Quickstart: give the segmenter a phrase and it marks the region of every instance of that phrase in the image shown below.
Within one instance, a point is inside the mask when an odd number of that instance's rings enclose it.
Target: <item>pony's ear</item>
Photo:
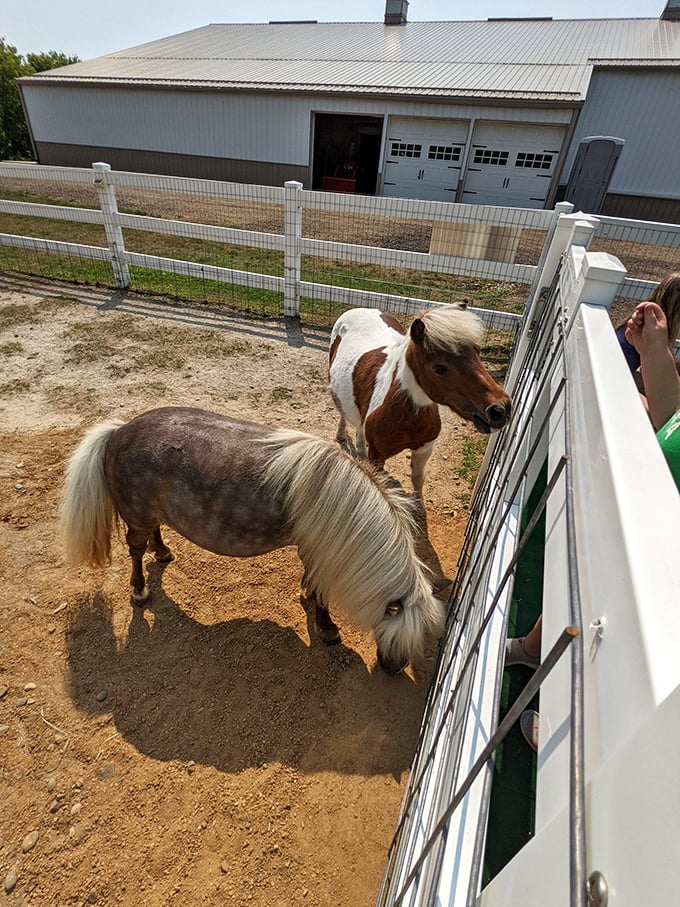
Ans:
[[[413,340],[418,344],[422,344],[425,337],[425,325],[422,319],[417,318],[411,323],[410,334]]]

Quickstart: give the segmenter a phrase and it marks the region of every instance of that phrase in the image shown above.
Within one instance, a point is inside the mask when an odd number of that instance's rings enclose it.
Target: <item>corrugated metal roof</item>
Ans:
[[[49,82],[271,90],[353,92],[423,96],[516,98],[572,102],[584,99],[593,65],[644,66],[677,65],[680,57],[680,23],[654,19],[585,20],[520,20],[449,22],[414,22],[401,26],[385,26],[381,23],[214,24],[88,61],[23,78],[21,82]]]

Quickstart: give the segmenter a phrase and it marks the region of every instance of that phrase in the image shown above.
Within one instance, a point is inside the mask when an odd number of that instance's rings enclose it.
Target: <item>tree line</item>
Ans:
[[[24,113],[16,80],[20,77],[79,62],[79,58],[54,51],[27,54],[25,58],[17,52],[16,48],[0,37],[0,160],[30,160],[33,156],[28,127]]]

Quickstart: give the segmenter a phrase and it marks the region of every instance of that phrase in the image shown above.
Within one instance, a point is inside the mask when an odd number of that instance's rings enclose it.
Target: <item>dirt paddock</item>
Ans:
[[[0,867],[7,903],[51,907],[95,903],[109,905],[318,905],[358,907],[374,905],[418,733],[431,661],[391,678],[376,668],[374,643],[339,619],[344,644],[326,649],[311,633],[299,596],[300,565],[292,548],[255,559],[215,557],[168,532],[177,559],[167,566],[149,565],[152,601],[145,610],[130,607],[128,551],[116,540],[111,568],[101,571],[66,566],[57,535],[56,513],[65,461],[86,428],[105,417],[127,418],[160,404],[194,405],[333,438],[337,418],[326,388],[327,331],[236,317],[134,297],[62,286],[19,283],[3,277],[0,281],[0,557],[2,644],[0,659],[0,754],[3,800],[0,822]],[[422,552],[436,571],[452,577],[464,529],[470,478],[458,474],[464,444],[474,433],[456,417],[449,414],[426,478],[427,530]],[[390,461],[390,472],[410,490],[406,456]]]

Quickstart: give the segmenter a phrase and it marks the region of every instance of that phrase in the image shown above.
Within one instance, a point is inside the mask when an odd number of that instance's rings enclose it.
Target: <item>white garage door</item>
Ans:
[[[393,117],[390,121],[386,143],[382,190],[382,195],[395,197],[450,201],[454,201],[459,180],[468,128],[468,121],[439,120]]]
[[[475,129],[466,171],[461,201],[465,203],[532,208],[543,208],[551,185],[564,136],[564,127],[493,124],[477,124]]]

